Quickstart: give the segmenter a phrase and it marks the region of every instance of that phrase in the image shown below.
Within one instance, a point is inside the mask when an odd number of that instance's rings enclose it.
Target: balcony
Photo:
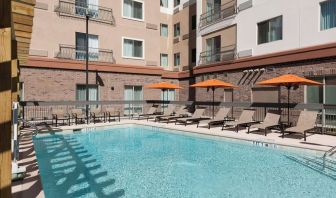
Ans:
[[[115,23],[115,18],[114,20],[112,9],[90,4],[81,4],[77,2],[73,1],[59,0],[59,3],[55,10],[60,16],[79,18],[81,18],[85,19],[87,13],[91,16],[90,20],[103,23],[114,25]]]
[[[222,4],[220,7],[216,8],[213,9],[207,12],[202,14],[200,18],[200,22],[199,27],[202,28],[209,25],[220,21],[223,20],[228,17],[232,16],[237,13],[237,6],[236,1],[232,1],[225,4]]]
[[[56,58],[64,59],[77,60],[84,61],[86,57],[86,50],[82,48],[83,49],[76,49],[76,46],[68,45],[60,45],[59,50],[60,51],[56,54]],[[96,48],[89,48],[89,61],[104,62],[109,63],[113,63],[115,62],[113,56],[113,51],[111,50]]]
[[[212,50],[201,52],[200,57],[200,65],[212,64],[215,63],[220,62],[231,61],[236,59],[236,46],[234,45],[229,45],[231,46],[227,46],[213,50]]]

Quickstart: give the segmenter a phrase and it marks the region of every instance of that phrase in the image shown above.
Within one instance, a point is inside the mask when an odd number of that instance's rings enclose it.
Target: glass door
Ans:
[[[127,101],[142,101],[143,99],[143,91],[142,86],[125,86],[124,93],[124,100]],[[143,111],[143,105],[141,104],[125,104],[124,109],[124,115],[129,115],[137,113],[142,113]]]

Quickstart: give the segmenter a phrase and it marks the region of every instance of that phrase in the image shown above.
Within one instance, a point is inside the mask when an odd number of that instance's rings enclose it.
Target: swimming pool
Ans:
[[[84,197],[128,197],[132,198],[139,197],[149,198],[162,197],[196,198],[233,197],[332,197],[336,192],[336,168],[328,166],[325,170],[321,169],[321,159],[311,154],[255,146],[246,142],[234,142],[219,138],[206,138],[175,133],[166,129],[136,125],[125,125],[116,127],[92,129],[88,131],[37,136],[33,138],[44,191],[47,198]]]

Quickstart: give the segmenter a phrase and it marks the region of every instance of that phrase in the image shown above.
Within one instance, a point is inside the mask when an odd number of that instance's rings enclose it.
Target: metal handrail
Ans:
[[[85,47],[77,47],[73,45],[60,44],[59,47],[59,51],[56,55],[56,58],[66,59],[79,60],[85,60],[86,52]],[[110,63],[114,63],[113,52],[113,50],[89,47],[89,60],[92,61],[106,62]]]
[[[114,18],[112,9],[96,5],[76,2],[72,0],[59,0],[59,4],[58,5],[55,9],[55,11],[59,13],[59,15],[64,16],[69,16],[81,18],[85,18],[86,14],[90,14],[90,20],[109,24],[113,25],[115,24],[115,20]]]
[[[325,169],[326,165],[326,158],[327,156],[331,156],[335,154],[336,152],[332,152],[335,151],[336,151],[336,146],[333,146],[332,148],[325,152],[322,158],[323,160],[323,171]]]
[[[217,62],[228,61],[236,59],[236,46],[234,45],[229,45],[231,46],[227,46],[212,50],[204,51],[200,53],[200,63],[201,65],[214,63]]]
[[[237,13],[237,3],[235,0],[227,3],[223,4],[219,7],[218,8],[214,8],[200,15],[200,23],[199,27],[201,28],[212,23],[217,21],[221,19],[224,19],[228,17],[232,16]]]

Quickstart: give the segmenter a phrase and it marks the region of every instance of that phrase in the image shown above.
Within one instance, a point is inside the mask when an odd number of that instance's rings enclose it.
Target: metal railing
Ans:
[[[236,59],[236,46],[234,45],[229,45],[231,46],[227,46],[220,48],[212,50],[205,51],[200,53],[200,57],[199,62],[200,65],[216,63],[217,62],[231,61],[235,59]]]
[[[76,46],[70,45],[63,45],[63,44],[59,46],[59,52],[56,54],[56,58],[67,59],[76,60],[80,60],[82,61],[86,59],[86,52],[85,48],[77,48],[76,50]],[[89,61],[96,61],[101,62],[114,63],[113,51],[111,50],[96,48],[89,48]]]
[[[221,5],[216,8],[211,9],[211,10],[204,13],[200,16],[200,22],[199,27],[202,28],[206,26],[222,20],[228,17],[232,16],[237,13],[237,5],[236,1],[232,1]]]
[[[287,103],[260,103],[238,102],[215,102],[215,111],[224,106],[231,108],[231,117],[239,118],[241,112],[245,109],[255,109],[254,121],[263,121],[266,115],[269,110],[281,110],[281,121],[287,122],[287,117],[289,113],[291,123],[295,125],[302,110],[311,110],[318,111],[319,115],[316,123],[316,127],[323,130],[318,130],[317,133],[323,132],[325,134],[336,135],[336,105],[310,104],[290,104],[290,111],[287,110]],[[70,112],[73,108],[81,108],[84,110],[84,105],[89,105],[92,107],[101,109],[102,111],[109,107],[113,107],[115,110],[120,112],[122,116],[129,116],[134,113],[147,112],[150,106],[154,104],[159,104],[159,106],[163,106],[162,101],[150,100],[145,101],[92,101],[88,102],[82,101],[64,101],[54,102],[32,101],[20,102],[21,110],[21,117],[26,120],[42,120],[51,119],[51,116],[53,109],[62,109],[66,112]],[[205,113],[208,117],[212,115],[212,101],[173,101],[167,102],[165,103],[174,104],[177,106],[185,105],[189,106],[191,111],[197,106],[208,107]]]
[[[115,24],[115,20],[113,14],[112,9],[110,8],[103,7],[96,5],[81,3],[79,1],[65,0],[59,0],[59,4],[58,5],[55,9],[55,11],[59,13],[60,16],[64,16],[80,18],[86,19],[85,18],[86,15],[89,14],[91,20],[95,21],[109,24],[113,25]]]

